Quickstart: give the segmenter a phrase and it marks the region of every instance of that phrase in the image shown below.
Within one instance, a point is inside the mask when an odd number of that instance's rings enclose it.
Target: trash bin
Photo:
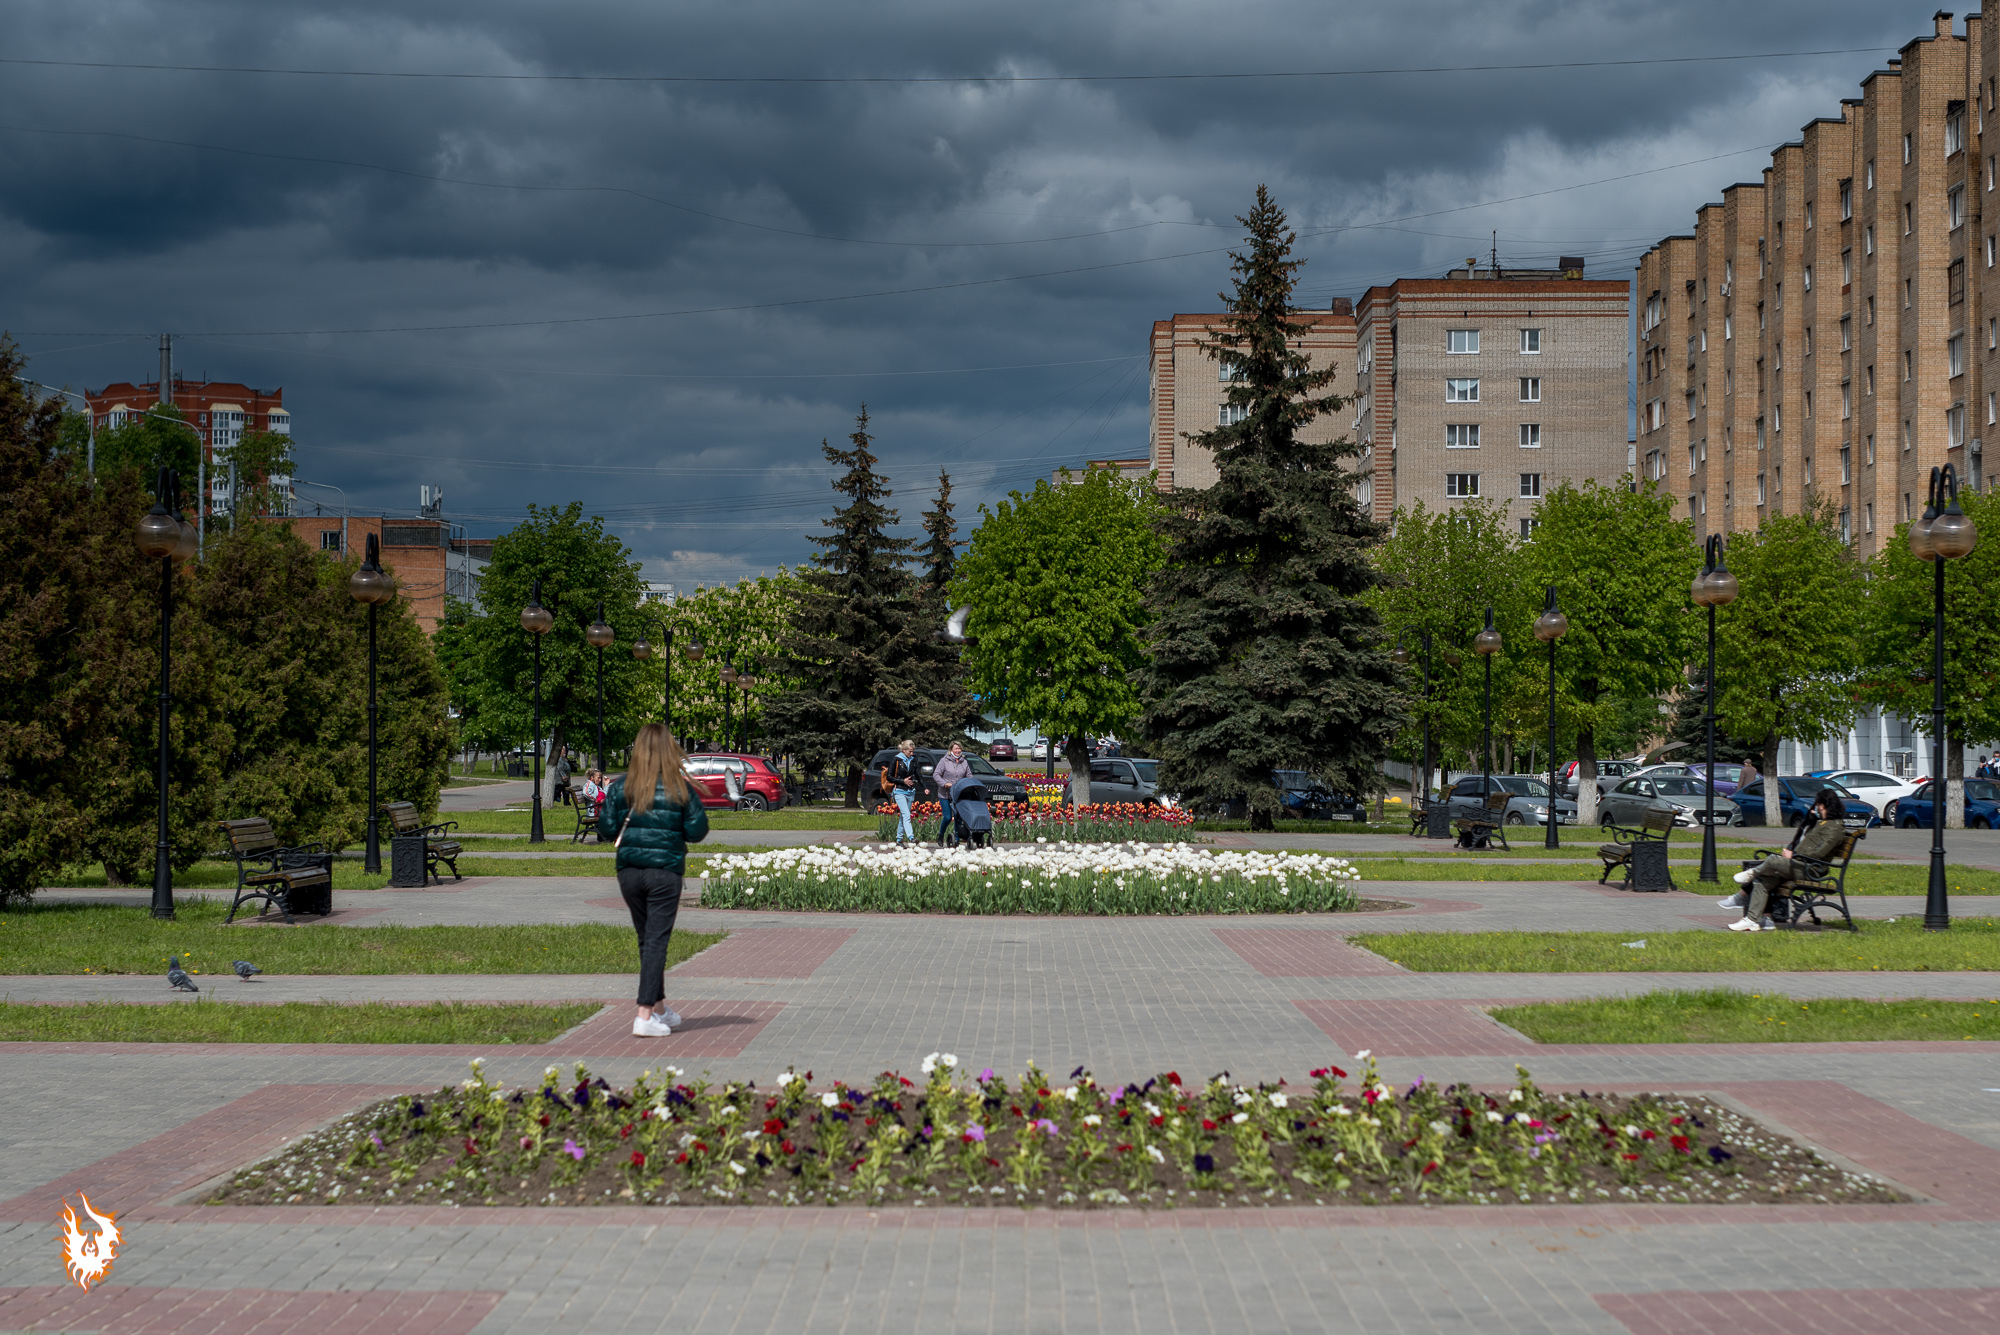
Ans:
[[[1668,868],[1668,841],[1647,839],[1633,843],[1630,869],[1624,889],[1634,891],[1670,892],[1677,889]]]
[[[528,777],[528,768],[525,763],[518,761],[509,761],[507,765],[507,777],[516,779]]]
[[[389,885],[394,888],[421,888],[427,884],[425,835],[392,836]]]
[[[1439,802],[1426,805],[1426,819],[1425,838],[1451,838],[1451,817],[1448,803]]]

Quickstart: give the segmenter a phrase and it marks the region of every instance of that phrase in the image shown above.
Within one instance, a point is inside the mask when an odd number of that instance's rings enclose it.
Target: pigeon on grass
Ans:
[[[263,971],[257,966],[244,960],[235,960],[232,967],[241,980],[247,981],[253,976]]]
[[[177,955],[170,958],[167,978],[171,986],[179,991],[196,992],[200,990],[181,966],[181,958]]]

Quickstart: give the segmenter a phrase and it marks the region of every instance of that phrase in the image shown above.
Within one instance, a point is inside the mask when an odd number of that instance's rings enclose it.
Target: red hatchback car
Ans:
[[[992,761],[1018,761],[1018,752],[1015,742],[1009,738],[997,738],[989,745],[988,759]]]
[[[742,807],[751,810],[776,810],[785,805],[786,795],[782,778],[768,757],[733,753],[696,753],[686,757],[686,772],[690,781],[701,791],[704,807],[731,808],[736,805],[729,796],[727,775],[735,773],[742,796]]]

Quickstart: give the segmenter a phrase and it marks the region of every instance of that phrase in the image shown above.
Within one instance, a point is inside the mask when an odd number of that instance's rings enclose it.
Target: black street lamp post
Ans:
[[[1933,836],[1924,924],[1926,931],[1948,930],[1950,922],[1945,874],[1944,821],[1949,792],[1945,775],[1944,658],[1944,610],[1945,562],[1969,555],[1977,544],[1976,526],[1958,505],[1956,469],[1950,464],[1932,469],[1926,507],[1920,519],[1909,526],[1908,543],[1913,556],[1932,563],[1934,574],[1933,596],[1932,821]]]
[[[368,698],[367,721],[368,789],[364,870],[372,875],[381,871],[378,822],[379,813],[377,783],[377,607],[396,597],[394,581],[383,572],[380,566],[378,534],[371,533],[367,535],[364,561],[349,580],[349,592],[354,599],[367,605],[368,627]]]
[[[533,583],[529,605],[521,611],[520,620],[522,627],[533,636],[533,788],[530,843],[545,842],[541,788],[541,641],[554,625],[554,614],[541,605],[539,589],[540,581],[538,576]]]
[[[135,542],[143,557],[161,561],[160,624],[160,683],[158,695],[157,808],[156,852],[150,915],[157,919],[175,918],[169,832],[171,669],[171,633],[174,567],[195,554],[198,530],[178,513],[179,478],[174,469],[160,468],[156,485],[156,501],[136,525]]]
[[[1717,533],[1707,538],[1704,570],[1696,577],[1691,590],[1691,600],[1707,610],[1707,661],[1705,685],[1704,733],[1705,741],[1705,795],[1703,841],[1699,882],[1719,883],[1714,825],[1715,739],[1717,687],[1715,677],[1715,609],[1733,602],[1739,594],[1739,583],[1727,569],[1724,559],[1722,534]]]
[[[1555,665],[1556,641],[1566,633],[1568,626],[1567,619],[1558,607],[1555,587],[1552,583],[1547,589],[1545,610],[1535,623],[1534,632],[1537,638],[1547,643],[1549,652],[1548,731],[1549,791],[1546,821],[1545,848],[1559,848],[1557,801],[1559,797],[1556,755],[1556,716]]]
[[[1492,789],[1490,773],[1491,749],[1491,658],[1502,649],[1502,637],[1494,627],[1493,611],[1489,605],[1485,614],[1485,628],[1474,637],[1473,649],[1484,661],[1485,700],[1482,739],[1482,794],[1490,796]]]
[[[604,749],[603,692],[604,649],[614,642],[616,632],[604,619],[603,603],[600,599],[597,609],[597,619],[586,630],[586,640],[596,651],[596,767],[601,770],[607,768]]]

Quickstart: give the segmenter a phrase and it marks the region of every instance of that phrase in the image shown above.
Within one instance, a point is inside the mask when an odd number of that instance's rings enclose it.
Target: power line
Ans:
[[[1116,269],[1231,252],[1234,247],[1224,246],[1170,254],[957,282],[827,296],[672,310],[525,320],[469,322],[449,324],[286,330],[206,331],[185,337],[291,337],[463,331],[619,322],[818,305],[877,298],[957,290]],[[1690,160],[1503,198],[1375,221],[1301,230],[1300,239],[1344,233],[1501,205],[1634,178],[1774,148],[1772,143],[1718,153]],[[113,338],[140,337],[145,335],[96,331],[20,331],[28,336]]]
[[[1035,84],[1291,79],[1563,70],[1807,58],[1838,55],[1880,53],[1894,48],[1874,47],[1501,64],[1413,67],[1365,67],[1313,70],[1163,72],[1157,73],[874,75],[645,75],[422,71],[205,65],[14,58],[0,58],[0,64],[39,67],[103,69],[159,72],[493,82],[726,85],[818,85]]]

